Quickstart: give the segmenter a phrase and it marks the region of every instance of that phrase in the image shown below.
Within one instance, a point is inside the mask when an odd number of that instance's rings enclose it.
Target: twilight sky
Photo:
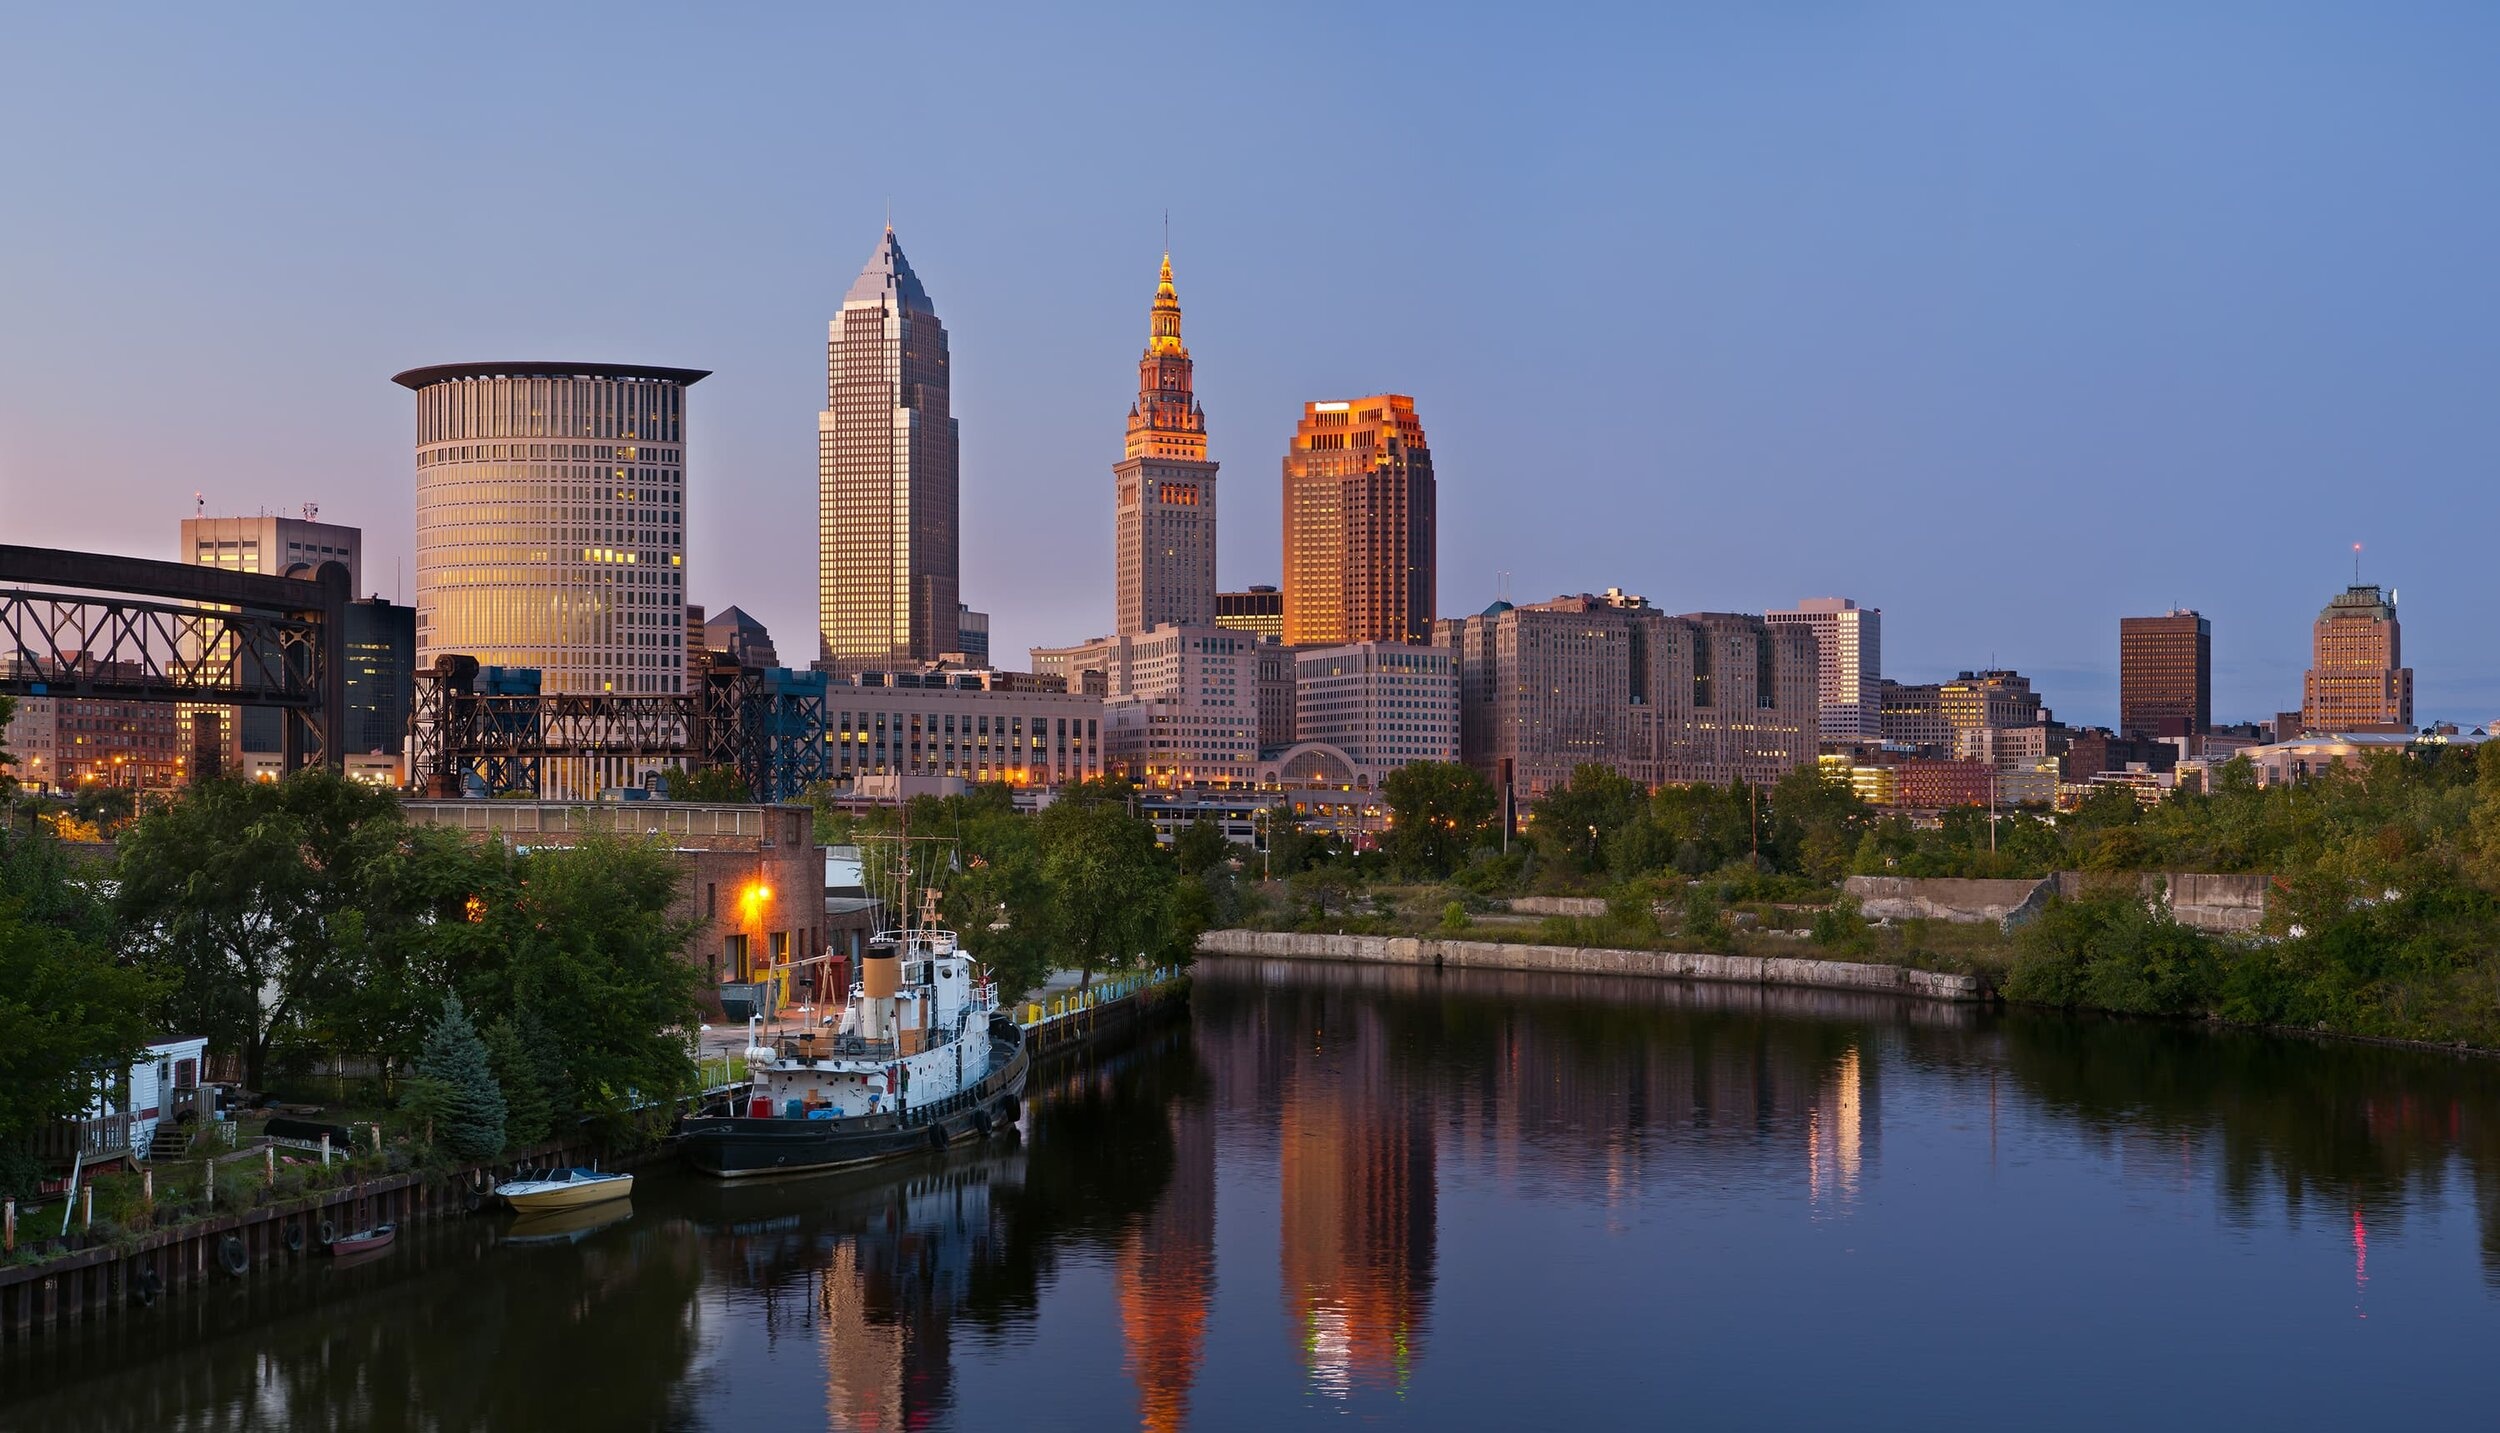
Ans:
[[[488,358],[664,363],[715,369],[690,400],[690,598],[754,611],[798,662],[813,654],[814,459],[826,323],[888,212],[951,333],[962,444],[966,599],[994,613],[1001,657],[1108,627],[1111,482],[1168,206],[1177,279],[1221,477],[1222,583],[1276,580],[1279,460],[1303,399],[1413,393],[1440,474],[1440,610],[1622,585],[1674,610],[1756,610],[1827,592],[1884,608],[1886,674],[1917,681],[1995,662],[2031,672],[2066,720],[2114,717],[2117,618],[2189,604],[2214,619],[2218,720],[2296,706],[2310,622],[2365,542],[2365,576],[2398,586],[2424,720],[2500,718],[2489,609],[2500,430],[2500,10],[2484,4],[2248,5],[1314,6],[690,7],[19,7],[0,106],[0,540],[170,557],[195,489],[215,514],[298,508],[364,527],[368,587],[412,593],[413,401],[388,375],[417,364]]]

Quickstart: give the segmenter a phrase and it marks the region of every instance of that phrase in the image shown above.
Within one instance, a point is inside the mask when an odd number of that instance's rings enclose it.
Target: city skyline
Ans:
[[[65,137],[23,167],[18,198],[46,220],[0,240],[21,289],[0,371],[0,492],[12,541],[148,554],[196,488],[227,514],[319,504],[369,534],[367,587],[411,600],[414,539],[398,369],[504,352],[711,366],[688,461],[690,601],[749,609],[796,647],[809,629],[806,412],[822,402],[810,349],[888,199],[947,295],[964,440],[964,602],[992,613],[1002,653],[1097,632],[1112,565],[1099,499],[1105,416],[1128,399],[1137,276],[1154,261],[1167,202],[1192,281],[1191,326],[1222,358],[1200,390],[1236,463],[1218,564],[1225,589],[1276,581],[1277,504],[1262,467],[1310,393],[1410,391],[1431,415],[1442,509],[1440,617],[1515,596],[1625,585],[1671,609],[1771,610],[1803,592],[1848,592],[1888,613],[1886,671],[1910,681],[2003,664],[2031,673],[2069,720],[2115,723],[2118,616],[2192,606],[2215,621],[2215,720],[2255,719],[2298,704],[2311,616],[2355,538],[2369,543],[2366,578],[2405,589],[2419,717],[2481,722],[2500,711],[2500,678],[2479,661],[2470,537],[2493,502],[2471,481],[2494,447],[2477,398],[2495,377],[2484,252],[2500,211],[2471,154],[2495,101],[2475,82],[2494,30],[2218,12],[2139,22],[2090,16],[1901,18],[1811,46],[1778,17],[1639,17],[1557,105],[1469,114],[1446,83],[1514,62],[1540,78],[1588,57],[1556,35],[1439,34],[1441,79],[1398,73],[1370,98],[1325,93],[1281,124],[1266,101],[1294,65],[1295,26],[1199,16],[1144,30],[1080,18],[1060,37],[1020,20],[966,40],[954,77],[984,97],[960,116],[872,119],[809,185],[762,185],[819,138],[796,102],[814,21],[753,20],[658,34],[688,75],[650,146],[693,178],[613,252],[503,275],[473,263],[504,243],[571,235],[577,219],[515,209],[511,175],[464,156],[597,93],[618,57],[655,39],[594,36],[447,115],[404,97],[449,38],[367,46],[355,21],[281,46],[249,20],[221,29],[193,16],[109,38],[34,16],[25,37],[60,60],[0,101],[0,112]],[[1115,109],[1047,104],[1185,39],[1239,59],[1171,120],[1201,158],[1142,189]],[[1299,242],[1272,186],[1337,137],[1385,140],[1413,202],[1347,215],[1325,247]],[[250,446],[200,442],[252,384],[286,384],[304,399]],[[1591,276],[1542,289],[1543,317],[1524,336],[1491,321],[1502,278],[1528,260]],[[139,350],[193,377],[133,413],[119,379]],[[1973,577],[2002,567],[2008,536],[2024,537],[2020,588],[1974,603]],[[1756,539],[1670,550],[1656,529],[1695,518]],[[2439,504],[2359,506],[2351,496],[2383,484],[2437,485]],[[461,52],[489,80],[554,22],[520,18],[508,60]],[[2356,99],[2330,116],[2300,102],[2330,80]],[[2091,98],[2103,77],[2127,84],[2124,118]],[[920,127],[934,138],[906,168],[886,157]],[[997,134],[999,105],[1037,113],[1026,133]],[[242,174],[208,156],[242,150],[269,158]],[[1837,104],[1854,104],[1849,143],[1831,144]],[[639,287],[665,255],[675,291]],[[1036,47],[1068,66],[1033,79]]]

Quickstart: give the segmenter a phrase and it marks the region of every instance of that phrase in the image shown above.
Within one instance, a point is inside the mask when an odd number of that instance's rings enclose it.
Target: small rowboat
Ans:
[[[323,1254],[336,1258],[340,1258],[376,1251],[389,1245],[395,1236],[396,1224],[387,1223],[324,1240],[320,1247]]]
[[[534,1178],[508,1182],[496,1187],[493,1192],[513,1208],[524,1212],[540,1212],[576,1208],[629,1196],[634,1180],[630,1174],[604,1173],[588,1169],[572,1168],[548,1171]]]

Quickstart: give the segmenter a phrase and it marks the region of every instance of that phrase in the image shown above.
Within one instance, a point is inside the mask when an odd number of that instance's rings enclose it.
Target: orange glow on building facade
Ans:
[[[1124,1240],[1117,1262],[1117,1291],[1129,1373],[1138,1388],[1141,1428],[1147,1433],[1177,1433],[1188,1426],[1189,1397],[1202,1361],[1214,1287],[1215,1143],[1212,1111],[1201,1102],[1176,1105],[1170,1118],[1175,1159],[1172,1179],[1155,1211]]]
[[[2330,601],[2313,627],[2313,662],[2304,684],[2303,724],[2309,731],[2324,732],[2379,726],[2413,725],[2413,672],[2402,663],[2401,632],[2394,596],[2373,585],[2353,585]]]
[[[1216,463],[1208,461],[1204,413],[1193,396],[1194,364],[1181,336],[1181,313],[1167,252],[1150,316],[1150,338],[1139,364],[1139,394],[1128,415],[1123,461],[1115,465],[1116,635],[1136,634],[1164,624],[1203,625],[1215,620]]]
[[[1428,445],[1410,396],[1386,394],[1345,401],[1307,403],[1283,465],[1283,641],[1289,645],[1429,641],[1436,608],[1436,490]]]

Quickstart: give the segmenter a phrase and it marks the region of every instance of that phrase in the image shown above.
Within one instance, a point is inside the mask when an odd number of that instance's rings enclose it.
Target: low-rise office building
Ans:
[[[828,772],[836,786],[853,786],[868,778],[954,778],[973,784],[994,782],[1045,787],[1098,778],[1105,774],[1106,735],[1102,697],[1053,689],[1022,674],[940,670],[866,673],[829,681],[826,699]]]
[[[1459,757],[1459,697],[1456,653],[1446,648],[1368,641],[1343,646],[1302,649],[1296,656],[1296,739],[1330,743],[1377,777],[1416,761],[1457,761]]]

